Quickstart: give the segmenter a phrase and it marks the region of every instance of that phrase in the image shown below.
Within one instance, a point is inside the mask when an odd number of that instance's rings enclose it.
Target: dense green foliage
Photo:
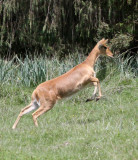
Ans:
[[[66,54],[75,48],[92,48],[96,41],[104,37],[107,38],[112,39],[112,43],[119,52],[124,49],[136,47],[136,35],[138,35],[136,32],[137,15],[136,12],[137,8],[137,4],[136,0],[69,0],[6,0],[1,0],[0,3],[0,55],[7,55],[11,56],[15,54],[21,55],[23,56],[27,54],[44,54],[51,55],[55,54],[55,50],[58,51],[58,55],[64,55]],[[124,41],[127,40],[127,43]]]

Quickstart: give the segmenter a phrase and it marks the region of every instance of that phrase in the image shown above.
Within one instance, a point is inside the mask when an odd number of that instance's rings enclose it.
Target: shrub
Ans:
[[[111,47],[114,52],[119,53],[123,50],[129,47],[130,46],[130,42],[134,39],[133,38],[131,35],[118,33],[116,34],[115,35],[113,39],[111,39],[110,43]]]

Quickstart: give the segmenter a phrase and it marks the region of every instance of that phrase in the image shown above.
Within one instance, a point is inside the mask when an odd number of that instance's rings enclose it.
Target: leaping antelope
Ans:
[[[105,55],[111,57],[113,57],[113,55],[109,48],[106,44],[108,40],[102,39],[96,45],[87,58],[80,64],[79,64],[64,74],[51,80],[44,82],[37,86],[37,87],[34,91],[33,90],[31,103],[29,105],[22,109],[15,122],[12,128],[13,129],[15,129],[20,119],[23,115],[28,113],[36,109],[37,109],[32,115],[35,126],[38,126],[37,119],[39,116],[53,108],[54,104],[59,100],[63,98],[67,97],[77,92],[89,84],[93,84],[95,87],[92,97],[86,100],[86,101],[90,101],[94,99],[98,100],[102,97],[100,85],[98,78],[95,77],[94,66],[95,63],[100,55]],[[97,97],[96,98],[97,87],[99,91],[99,96]]]

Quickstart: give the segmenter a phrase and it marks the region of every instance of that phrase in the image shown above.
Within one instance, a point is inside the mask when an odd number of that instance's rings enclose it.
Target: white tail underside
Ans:
[[[23,115],[28,113],[39,108],[40,104],[40,103],[35,100],[36,101],[32,102],[32,106],[31,104],[30,108],[27,109],[23,114]]]

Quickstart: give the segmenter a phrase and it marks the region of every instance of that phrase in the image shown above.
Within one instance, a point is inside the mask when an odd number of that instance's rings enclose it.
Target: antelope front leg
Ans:
[[[91,77],[91,83],[92,81],[95,87],[94,92],[92,97],[86,100],[86,102],[91,101],[95,99],[96,99],[97,102],[101,97],[102,96],[101,91],[99,79],[95,77]],[[97,97],[96,98],[97,87],[99,91],[99,96]]]

